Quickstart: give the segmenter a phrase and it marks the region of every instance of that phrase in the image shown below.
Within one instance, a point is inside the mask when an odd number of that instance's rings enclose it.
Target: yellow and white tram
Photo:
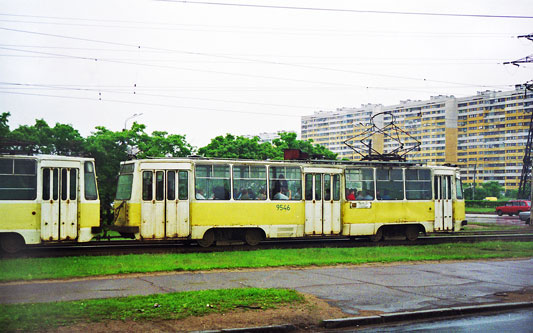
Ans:
[[[387,235],[401,234],[414,241],[420,232],[448,232],[460,230],[465,217],[464,201],[458,168],[445,166],[427,166],[398,162],[330,162],[222,160],[195,158],[169,158],[136,160],[122,163],[114,206],[115,220],[112,229],[126,236],[140,240],[172,239],[195,240],[202,246],[208,246],[218,240],[241,239],[252,245],[266,238],[293,238],[319,236],[369,236],[376,241]]]
[[[100,203],[97,189],[94,160],[89,158],[42,155],[30,156],[0,155],[0,247],[7,252],[15,252],[27,244],[53,243],[60,242],[87,242],[93,238],[93,233],[99,231],[100,221]]]

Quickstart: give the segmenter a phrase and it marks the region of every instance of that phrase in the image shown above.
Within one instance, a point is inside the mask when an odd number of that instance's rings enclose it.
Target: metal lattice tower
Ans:
[[[532,165],[531,156],[531,152],[533,144],[533,111],[530,118],[528,135],[523,161],[523,166],[521,174],[518,192],[518,198],[527,199],[531,197],[531,191],[527,189],[531,187],[531,171]],[[503,63],[505,64],[511,64],[519,67],[521,63],[533,63],[533,55],[530,55],[523,58],[514,61],[508,62]],[[524,101],[527,97],[528,90],[533,91],[533,83],[525,83],[525,92]],[[517,37],[519,38],[525,38],[533,42],[533,33],[528,35],[523,35]]]
[[[531,188],[531,169],[532,165],[531,156],[531,151],[533,147],[533,111],[530,118],[528,135],[525,150],[523,161],[523,166],[521,174],[518,192],[518,198],[527,199],[531,197],[531,191],[528,190],[528,184]],[[527,98],[527,94],[528,90],[533,91],[533,84],[526,84],[524,100]]]

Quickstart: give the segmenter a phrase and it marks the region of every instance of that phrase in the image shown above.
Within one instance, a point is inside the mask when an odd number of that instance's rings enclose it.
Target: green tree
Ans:
[[[8,112],[3,112],[0,116],[0,138],[8,138],[10,134],[10,129],[8,123],[8,119],[10,115],[10,113]]]
[[[206,157],[225,158],[236,158],[260,160],[272,159],[272,158],[277,157],[277,153],[270,143],[259,143],[259,138],[255,137],[251,139],[240,136],[236,137],[228,133],[226,136],[218,136],[212,139],[208,145],[199,149],[198,153]]]
[[[236,158],[260,160],[272,159],[277,160],[282,160],[284,156],[284,149],[299,149],[306,153],[311,157],[316,157],[328,159],[336,159],[338,155],[319,145],[313,145],[312,139],[305,141],[296,139],[296,133],[280,133],[280,139],[274,139],[272,143],[259,143],[259,138],[255,137],[251,139],[240,136],[236,137],[230,134],[215,137],[208,145],[199,149],[198,153],[207,157],[228,158]]]
[[[464,195],[465,199],[470,200],[474,199],[477,200],[483,200],[486,196],[487,198],[487,192],[480,183],[476,183],[475,192],[473,198],[472,191],[473,193],[473,188],[472,184],[464,184]]]
[[[504,189],[499,183],[495,181],[490,181],[492,182],[487,182],[482,184],[482,188],[486,191],[486,196],[491,197],[501,198]]]
[[[115,132],[102,127],[97,127],[95,132],[90,135],[86,140],[86,146],[87,154],[95,159],[96,168],[96,172],[98,176],[99,191],[101,203],[101,215],[103,220],[108,222],[112,221],[113,213],[111,206],[115,196],[116,191],[117,179],[120,169],[120,162],[133,158],[133,155],[138,158],[171,156],[174,157],[182,157],[192,154],[192,146],[186,142],[185,136],[156,131],[150,135],[145,132],[146,126],[135,122],[129,130],[124,130]]]
[[[46,154],[69,155],[82,155],[85,150],[84,146],[85,140],[80,134],[78,130],[74,129],[71,125],[56,123],[55,127],[50,127],[44,119],[37,119],[34,125],[21,125],[10,133],[10,138],[31,143],[30,148],[36,152]]]
[[[297,134],[293,132],[289,132],[287,133],[279,133],[281,138],[273,140],[273,144],[277,151],[278,156],[281,160],[283,157],[283,151],[286,149],[299,149],[304,152],[308,154],[313,158],[321,158],[331,160],[337,159],[337,154],[332,152],[328,149],[324,147],[317,144],[313,145],[313,140],[310,139],[306,141],[302,140],[297,140]]]

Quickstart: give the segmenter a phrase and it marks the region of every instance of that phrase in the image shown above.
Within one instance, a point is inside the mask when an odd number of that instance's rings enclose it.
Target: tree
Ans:
[[[299,149],[307,154],[311,157],[316,157],[326,159],[333,160],[337,159],[337,154],[332,152],[328,149],[324,147],[317,144],[313,146],[313,141],[314,140],[310,139],[306,141],[302,140],[296,140],[297,134],[293,132],[283,133],[279,133],[280,137],[281,138],[273,140],[273,143],[276,148],[279,158],[282,159],[283,157],[283,151],[286,149]]]
[[[472,195],[473,189],[473,188],[472,184],[464,184],[464,195],[465,199],[470,200],[474,199],[477,200],[482,200],[487,197],[487,193],[485,189],[482,186],[482,184],[476,184],[474,196]]]
[[[3,112],[0,116],[0,138],[8,138],[10,131],[8,123],[8,119],[10,115],[10,113],[8,112]]]
[[[501,197],[504,190],[504,189],[499,183],[495,181],[490,181],[492,182],[487,182],[482,184],[483,189],[486,191],[486,196],[499,198]]]
[[[492,197],[501,198],[503,192],[503,188],[498,182],[492,181],[491,182],[481,183],[476,183],[476,186],[474,196],[475,200],[482,200],[488,197]],[[473,188],[472,184],[464,184],[464,195],[467,200],[472,200],[472,194]]]
[[[270,143],[259,143],[259,138],[255,137],[251,139],[240,136],[236,137],[228,133],[225,137],[221,136],[216,137],[206,146],[199,149],[198,153],[206,157],[225,158],[237,158],[259,160],[271,159],[277,157],[277,153]]]
[[[57,123],[52,129],[44,119],[37,119],[34,125],[21,125],[10,133],[10,138],[31,143],[29,148],[39,153],[65,155],[82,155],[85,151],[84,147],[85,139],[80,135],[79,131],[75,129],[70,125]]]
[[[192,154],[192,146],[186,142],[185,136],[156,131],[149,135],[144,131],[146,126],[135,122],[129,130],[124,130],[115,132],[109,130],[104,127],[96,127],[96,131],[86,139],[86,148],[87,154],[95,159],[96,168],[96,172],[98,176],[99,191],[101,203],[101,215],[103,220],[111,222],[113,218],[113,213],[111,206],[115,196],[116,191],[117,179],[120,169],[120,162],[133,158],[131,151],[136,158],[159,157],[163,157],[167,156],[180,157],[186,156]]]
[[[207,157],[228,158],[236,158],[260,160],[272,159],[273,160],[282,160],[284,157],[284,149],[299,149],[313,157],[320,156],[320,158],[335,159],[338,155],[319,145],[313,145],[312,140],[305,141],[296,139],[296,133],[280,133],[280,139],[274,139],[272,143],[259,143],[259,138],[255,137],[251,139],[240,136],[236,137],[230,134],[223,136],[218,136],[212,140],[208,145],[199,149],[198,153]]]

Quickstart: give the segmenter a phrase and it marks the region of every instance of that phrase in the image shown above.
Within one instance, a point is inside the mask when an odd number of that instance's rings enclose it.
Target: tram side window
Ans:
[[[460,178],[456,178],[456,199],[460,199],[460,200],[464,198],[463,193],[463,191],[462,182]]]
[[[240,166],[236,165],[233,168],[233,195],[235,200],[266,200],[266,189],[267,181],[266,166],[248,166],[244,165]]]
[[[230,165],[224,165],[214,164],[212,165],[197,165],[196,168],[195,179],[196,199],[201,200],[209,199],[214,200],[230,200]]]
[[[411,200],[432,200],[431,181],[431,174],[429,169],[407,169],[405,172],[406,180],[405,184],[406,188],[406,199]]]
[[[37,183],[36,160],[0,159],[0,200],[35,200],[37,195]]]
[[[392,168],[390,169],[377,169],[376,172],[377,183],[376,184],[377,192],[377,196],[378,200],[404,200],[403,175],[403,170],[400,168]]]
[[[339,201],[340,199],[340,175],[333,175],[333,200],[335,201]]]
[[[163,200],[164,200],[164,192],[165,188],[164,177],[164,172],[162,171],[157,171],[156,174],[156,200],[160,201]]]
[[[178,199],[181,200],[188,200],[188,187],[189,189],[188,182],[188,171],[179,171],[178,176],[179,180],[178,193]]]
[[[98,198],[95,175],[94,166],[92,162],[85,162],[84,166],[85,172],[84,172],[85,194],[85,198],[88,200],[97,200]]]
[[[118,179],[117,191],[116,194],[115,199],[120,200],[128,200],[131,198],[131,194],[133,181],[133,175],[131,174],[121,174]]]
[[[374,189],[374,170],[369,168],[363,168],[361,169],[350,169],[346,170],[345,174],[346,178],[346,200],[350,201],[359,200],[373,200],[375,196]]]
[[[143,172],[142,193],[142,199],[145,200],[152,200],[153,198],[153,176],[152,171],[145,171]]]
[[[270,198],[273,200],[302,200],[302,190],[301,169],[298,167],[274,166],[270,166],[269,171]]]
[[[121,166],[121,171],[118,180],[117,190],[115,198],[117,200],[130,200],[131,196],[133,181],[133,170],[134,164],[126,164]]]

